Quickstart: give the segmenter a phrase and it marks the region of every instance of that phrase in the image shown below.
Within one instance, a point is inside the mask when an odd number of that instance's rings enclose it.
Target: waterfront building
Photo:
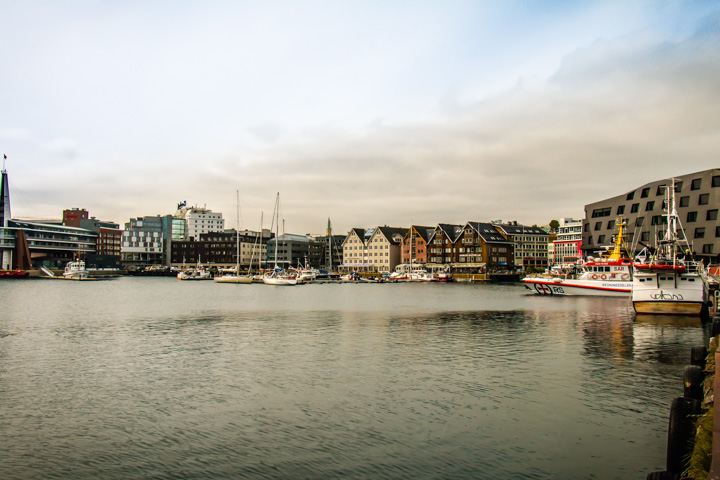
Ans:
[[[267,254],[263,264],[268,268],[273,268],[275,261],[275,250],[277,247],[277,265],[283,268],[296,267],[294,268],[305,266],[309,261],[311,246],[315,248],[322,248],[322,244],[307,236],[292,234],[283,234],[278,237],[269,240],[267,246]]]
[[[665,189],[674,183],[672,177],[648,183],[616,196],[586,205],[585,210],[584,228],[582,234],[582,249],[585,254],[591,254],[612,243],[616,223],[621,217],[627,221],[628,244],[637,252],[643,248],[641,244],[653,244],[656,231],[663,230],[666,219],[664,215]],[[720,167],[675,177],[675,188],[676,208],[689,242],[696,256],[707,264],[720,262],[720,227],[718,223],[718,211],[720,204]]]
[[[95,217],[89,217],[88,211],[84,209],[73,208],[63,210],[63,225],[82,228],[96,233],[96,239],[95,252],[87,255],[85,262],[87,268],[118,268],[121,254],[121,231],[118,224],[113,222],[97,220]]]
[[[408,263],[424,264],[428,263],[428,241],[435,229],[435,227],[411,225],[410,229],[408,229],[402,241],[401,252],[401,263]]]
[[[233,229],[222,232],[211,232],[200,234],[198,239],[173,241],[171,245],[171,266],[183,268],[201,262],[204,266],[222,268],[229,268],[237,266],[237,240],[240,240],[240,266],[245,269],[250,268],[257,269],[260,261],[264,264],[267,254],[267,244],[272,235],[268,229],[260,233],[246,230],[238,232]]]
[[[174,216],[178,220],[182,220],[183,226],[178,221],[173,234],[173,238],[179,235],[182,230],[184,241],[192,238],[199,239],[201,234],[212,232],[222,232],[225,228],[225,223],[221,213],[213,211],[204,207],[197,206],[187,207],[185,202],[178,204],[178,208]]]
[[[369,264],[369,271],[379,273],[391,273],[401,261],[401,246],[404,236],[410,229],[404,228],[383,226],[374,228],[366,243],[367,261]]]
[[[132,218],[126,225],[122,232],[121,255],[122,264],[131,268],[143,268],[149,266],[171,266],[171,251],[172,237],[173,215],[161,215]]]
[[[548,268],[548,239],[549,233],[537,226],[527,226],[520,224],[516,221],[506,223],[492,222],[497,231],[514,244],[514,252],[515,256],[514,263],[516,268],[525,270],[530,267],[541,268]]]
[[[559,225],[558,230],[557,237],[553,243],[552,254],[549,250],[549,256],[552,260],[553,264],[565,264],[574,263],[583,258],[582,249],[582,227],[583,221],[570,218],[560,218],[558,221]]]
[[[342,263],[339,267],[341,271],[356,271],[363,272],[368,271],[369,265],[367,255],[367,240],[370,236],[365,234],[369,231],[372,235],[372,230],[366,230],[362,228],[353,228],[348,233],[342,245],[343,253],[343,259]]]
[[[64,268],[67,262],[80,258],[87,258],[87,256],[96,252],[97,234],[86,229],[61,225],[61,220],[52,220],[48,221],[36,220],[10,219],[7,228],[15,239],[14,251],[19,258],[27,257],[28,262],[25,268],[33,267]]]
[[[514,258],[514,246],[513,242],[504,237],[492,223],[468,222],[457,237],[455,241],[455,249],[457,253],[457,260],[453,266],[453,272],[460,273],[513,271],[515,267]]]
[[[309,250],[308,261],[309,265],[315,268],[331,271],[336,271],[343,261],[343,253],[342,246],[346,237],[345,235],[315,235],[307,234],[312,241],[309,245]]]
[[[450,265],[459,262],[459,248],[458,241],[464,229],[463,225],[448,224],[440,223],[435,228],[428,240],[429,248],[428,259],[430,263],[442,265]]]

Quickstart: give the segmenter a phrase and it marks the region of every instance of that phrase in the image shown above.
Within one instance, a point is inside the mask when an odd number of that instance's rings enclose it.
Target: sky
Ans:
[[[720,167],[720,3],[715,1],[627,0],[578,1],[450,0],[341,1],[105,0],[4,0],[0,33],[0,153],[7,156],[13,218],[60,218],[64,208],[84,208],[97,218],[123,224],[136,216],[173,214],[179,201],[222,212],[229,229],[235,225],[239,190],[240,228],[258,229],[262,212],[267,229],[278,191],[286,233],[323,233],[330,217],[335,233],[384,225],[399,227],[496,220],[542,225],[561,217],[583,218],[585,205],[626,192],[650,181]]]

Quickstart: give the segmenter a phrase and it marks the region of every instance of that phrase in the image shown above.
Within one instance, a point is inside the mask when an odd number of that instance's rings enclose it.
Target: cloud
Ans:
[[[403,65],[391,65],[396,55],[383,55],[379,70],[374,68],[370,48],[345,58],[335,45],[326,46],[325,57],[304,64],[294,56],[289,72],[311,71],[320,88],[285,76],[284,40],[276,40],[277,55],[263,60],[242,49],[238,54],[244,62],[224,68],[222,51],[214,51],[209,65],[181,80],[173,63],[184,57],[174,49],[157,59],[144,57],[142,66],[156,75],[157,81],[179,78],[165,86],[142,83],[150,77],[126,75],[144,86],[136,99],[131,88],[119,92],[124,104],[111,110],[104,82],[96,83],[97,107],[72,115],[60,106],[62,120],[89,116],[99,127],[81,138],[78,129],[48,128],[45,140],[33,127],[34,145],[26,154],[33,162],[17,166],[12,187],[28,193],[39,184],[47,187],[34,210],[60,211],[68,205],[89,208],[94,216],[124,223],[129,217],[173,212],[177,200],[221,210],[232,225],[235,211],[235,190],[239,190],[246,223],[254,229],[262,210],[268,218],[279,190],[289,233],[323,232],[328,215],[338,231],[380,225],[462,223],[468,220],[513,219],[530,224],[543,224],[553,218],[581,216],[585,204],[617,195],[653,180],[715,167],[720,139],[720,36],[715,15],[686,37],[647,34],[598,37],[564,56],[550,76],[524,75],[494,85],[492,95],[483,86],[482,69],[491,70],[495,61],[466,47],[459,59],[477,64],[461,72],[466,78],[432,74],[450,64],[407,55],[416,48],[409,35],[398,46]],[[55,185],[70,162],[77,190]],[[262,74],[254,75],[263,63],[272,63],[273,81],[264,87]],[[353,88],[346,76],[357,75],[375,88]],[[23,135],[6,128],[0,135],[18,146]],[[379,106],[393,90],[399,99],[387,112]],[[95,79],[111,81],[122,61]],[[326,37],[317,35],[304,48],[322,46]],[[397,106],[412,105],[407,115],[397,115]],[[202,56],[199,31],[193,57]],[[565,19],[571,31],[581,27]],[[425,62],[426,72],[411,66]],[[246,74],[238,65],[251,65]],[[378,49],[383,38],[372,40]],[[253,81],[240,87],[241,78]],[[420,96],[406,95],[415,88]]]
[[[501,218],[543,224],[552,218],[581,215],[585,204],[619,194],[654,179],[710,168],[717,159],[716,145],[720,144],[720,79],[719,36],[706,33],[677,42],[650,43],[630,36],[611,41],[599,41],[566,57],[560,69],[546,81],[526,82],[507,92],[447,110],[444,118],[416,124],[394,125],[381,124],[362,134],[332,128],[302,133],[258,153],[259,160],[212,181],[219,186],[241,181],[252,197],[265,195],[268,205],[272,196],[269,190],[282,192],[289,223],[310,229],[313,223],[319,226],[327,213],[345,228],[380,224],[407,225],[411,222],[430,224]]]

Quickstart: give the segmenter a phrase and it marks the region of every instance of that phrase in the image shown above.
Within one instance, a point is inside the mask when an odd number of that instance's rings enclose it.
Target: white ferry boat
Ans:
[[[588,257],[587,261],[556,270],[549,275],[527,277],[522,279],[528,289],[542,295],[575,295],[598,296],[629,296],[632,291],[632,261],[625,243],[625,229],[626,224],[621,218],[617,225],[618,230],[613,247],[607,256],[602,256],[598,258]]]
[[[672,187],[666,187],[666,211],[665,218],[666,228],[661,238],[656,239],[657,247],[646,246],[637,257],[633,265],[634,270],[632,300],[635,311],[640,314],[658,314],[691,315],[707,318],[709,314],[709,285],[707,272],[702,262],[698,262],[693,259],[691,250],[679,220],[675,206],[674,181]]]

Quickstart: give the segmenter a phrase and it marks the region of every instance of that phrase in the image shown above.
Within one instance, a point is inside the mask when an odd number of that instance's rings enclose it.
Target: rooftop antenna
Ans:
[[[3,167],[2,171],[5,172],[6,168],[5,167],[6,160],[7,158],[6,154],[3,154]]]

